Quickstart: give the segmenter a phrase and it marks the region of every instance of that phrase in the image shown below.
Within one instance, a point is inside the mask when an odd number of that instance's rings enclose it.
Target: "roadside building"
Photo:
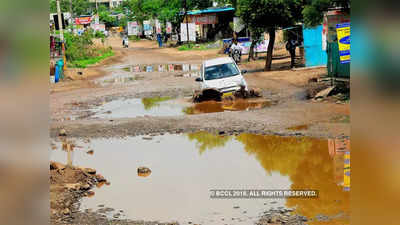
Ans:
[[[194,23],[196,26],[197,39],[201,41],[212,40],[232,37],[233,31],[229,24],[234,22],[233,21],[235,9],[231,7],[214,7],[201,10],[195,10],[187,12],[187,18],[184,19],[183,23]],[[181,15],[185,15],[182,12]]]
[[[350,76],[350,49],[348,49],[348,60],[343,60],[344,55],[344,51],[341,51],[342,46],[346,48],[350,48],[350,14],[340,9],[332,9],[324,14],[324,21],[323,25],[324,33],[324,47],[327,53],[328,61],[328,75],[336,80],[349,80]],[[339,27],[344,26],[343,25],[348,26],[348,38],[345,37],[338,40],[338,33],[337,31]],[[346,39],[348,42],[346,43],[342,41]]]

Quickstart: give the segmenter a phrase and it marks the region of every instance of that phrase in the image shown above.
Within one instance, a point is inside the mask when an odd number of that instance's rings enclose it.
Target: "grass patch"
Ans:
[[[211,41],[210,43],[198,44],[189,44],[191,45],[186,44],[179,46],[178,49],[179,51],[196,50],[206,50],[217,49],[219,48],[212,47],[208,47],[208,46],[213,44]]]
[[[128,36],[128,40],[133,41],[139,41],[142,39],[140,37],[135,35],[130,35],[132,36]]]
[[[68,63],[70,67],[75,68],[85,68],[89,65],[95,64],[109,57],[114,56],[115,53],[110,49],[108,49],[102,54],[98,56],[84,59],[76,60],[72,61]]]

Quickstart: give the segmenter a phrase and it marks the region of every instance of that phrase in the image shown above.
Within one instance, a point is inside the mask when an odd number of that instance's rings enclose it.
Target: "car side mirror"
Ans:
[[[241,74],[245,74],[249,71],[245,70],[240,71],[243,73]]]
[[[200,77],[198,77],[194,80],[197,82],[202,82],[204,80]]]

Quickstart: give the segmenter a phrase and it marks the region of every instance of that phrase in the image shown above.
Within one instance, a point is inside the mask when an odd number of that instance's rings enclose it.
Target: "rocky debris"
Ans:
[[[65,129],[60,129],[59,132],[59,134],[57,135],[62,136],[67,136],[66,131]]]
[[[56,162],[51,161],[50,164],[50,170],[61,170],[65,169],[66,165]]]
[[[87,154],[92,155],[94,154],[94,150],[90,150],[86,152]]]
[[[150,175],[152,171],[148,168],[146,167],[139,167],[137,170],[138,176],[146,177]]]
[[[256,222],[256,225],[305,225],[305,223],[309,220],[305,217],[300,215],[294,214],[292,214],[293,210],[294,209],[286,209],[282,207],[279,209],[271,209],[267,211],[264,212],[264,216],[263,214],[260,219]]]
[[[50,210],[51,214],[50,216],[51,224],[68,224],[72,223],[79,208],[79,201],[82,197],[89,196],[93,196],[95,192],[89,191],[101,181],[106,182],[105,178],[98,174],[96,176],[96,170],[89,168],[82,168],[71,166],[67,166],[57,162],[50,162]]]
[[[83,171],[89,174],[94,175],[96,174],[96,170],[92,168],[83,168]]]
[[[335,88],[335,86],[330,86],[332,87],[329,87],[318,92],[314,97],[315,101],[316,100],[320,98],[326,98]]]

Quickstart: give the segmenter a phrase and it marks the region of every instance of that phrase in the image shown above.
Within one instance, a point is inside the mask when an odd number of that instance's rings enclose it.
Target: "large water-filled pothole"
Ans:
[[[121,139],[108,139],[74,140],[75,149],[71,152],[61,151],[63,143],[56,141],[50,156],[51,160],[66,163],[68,158],[73,165],[94,168],[109,181],[110,185],[93,189],[96,195],[81,200],[81,211],[92,210],[102,214],[111,215],[116,212],[121,212],[121,218],[152,221],[177,221],[181,224],[252,224],[258,220],[265,210],[282,207],[295,209],[294,213],[305,216],[309,219],[308,224],[320,224],[319,217],[336,224],[349,224],[348,218],[349,212],[349,192],[344,189],[349,187],[346,171],[349,166],[346,156],[350,150],[339,140],[328,140],[308,138],[285,137],[244,134],[236,136],[220,136],[204,132],[190,134],[136,137],[129,137]],[[319,191],[318,198],[289,198],[269,199],[261,198],[239,199],[211,199],[209,191],[214,189],[289,190],[308,189]],[[139,167],[149,168],[152,172],[145,176],[138,176]]]
[[[198,103],[192,103],[191,98],[182,98],[160,97],[153,97],[151,98],[142,98],[118,99],[96,104],[89,106],[89,115],[93,118],[105,118],[109,119],[118,118],[130,118],[142,116],[175,116],[222,112],[227,111],[242,111],[262,109],[271,105],[271,103],[267,100],[262,98],[252,99],[238,99],[231,101],[223,101],[219,102],[215,101],[209,101]]]

